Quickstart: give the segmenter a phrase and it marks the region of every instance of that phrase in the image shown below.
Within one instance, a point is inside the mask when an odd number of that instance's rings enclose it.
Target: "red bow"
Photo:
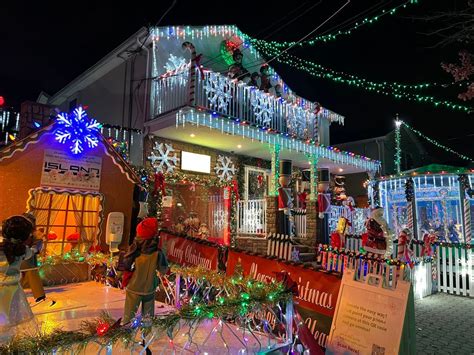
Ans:
[[[421,255],[422,257],[426,256],[429,257],[433,256],[434,252],[433,254],[432,244],[435,243],[437,238],[436,235],[432,234],[425,234],[423,237],[423,241],[424,243],[421,251]]]
[[[202,54],[200,54],[195,57],[195,63],[199,71],[201,76],[201,80],[204,80],[204,73],[202,68],[201,65]]]
[[[290,291],[294,296],[298,296],[299,292],[298,291],[298,286],[296,282],[292,280],[288,273],[283,271],[284,272],[275,272],[276,276],[276,281],[282,283],[285,289],[286,290]]]
[[[398,250],[397,257],[398,259],[407,263],[411,268],[415,267],[411,259],[413,253],[408,244],[410,240],[408,235],[404,232],[402,232],[399,237],[398,240]]]
[[[155,174],[154,187],[154,194],[155,194],[160,190],[162,194],[162,196],[165,196],[165,178],[163,173],[161,172],[159,172]]]

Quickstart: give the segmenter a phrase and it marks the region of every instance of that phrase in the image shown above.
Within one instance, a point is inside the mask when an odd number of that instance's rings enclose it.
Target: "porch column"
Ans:
[[[309,155],[308,158],[311,163],[310,168],[310,191],[309,200],[307,204],[306,213],[306,223],[308,243],[313,246],[317,243],[317,228],[318,210],[317,206],[318,194],[318,167],[319,155]]]
[[[280,157],[280,153],[281,147],[277,144],[276,144],[272,146],[271,153],[271,173],[270,190],[269,195],[272,196],[278,196],[279,181],[279,173]]]
[[[278,181],[279,177],[280,153],[281,148],[278,144],[271,146],[271,174],[269,194],[266,198],[266,230],[267,236],[272,233],[276,233],[277,227],[277,221],[276,216],[278,208],[278,191],[279,185]]]

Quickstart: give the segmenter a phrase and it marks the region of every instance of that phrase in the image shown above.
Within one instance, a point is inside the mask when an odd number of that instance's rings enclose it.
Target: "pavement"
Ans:
[[[415,302],[416,336],[417,342],[416,346],[417,350],[417,354],[440,354],[447,355],[451,354],[462,355],[469,355],[474,354],[474,298],[451,295],[444,293],[438,293],[416,301]]]

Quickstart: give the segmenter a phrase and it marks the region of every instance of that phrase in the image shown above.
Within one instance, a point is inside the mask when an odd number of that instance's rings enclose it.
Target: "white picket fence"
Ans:
[[[282,234],[273,234],[273,233],[268,236],[267,241],[267,256],[274,256],[280,259],[287,260],[292,260],[292,255],[295,243],[291,240],[290,236]]]
[[[306,224],[307,220],[306,215],[306,209],[298,208],[292,210],[293,219],[295,226],[295,233],[298,238],[306,238],[307,236],[307,228]]]
[[[238,201],[237,206],[237,234],[240,235],[244,234],[251,235],[265,235],[266,231],[266,199],[259,199],[257,200],[242,200]]]
[[[433,293],[433,282],[438,292],[443,292],[455,295],[463,296],[474,297],[474,254],[472,249],[466,249],[450,246],[438,246],[436,248],[436,257],[430,262],[421,261],[415,265],[413,269],[405,268],[405,272],[413,283],[415,296],[419,298],[425,297]],[[356,263],[366,263],[370,265],[375,263],[372,261],[368,261],[355,257],[350,257],[330,252],[321,252],[318,260],[326,271],[343,272],[345,267],[349,267],[354,268]],[[361,246],[361,239],[349,237],[346,240],[346,250],[357,252]],[[421,257],[422,246],[417,244],[413,246],[414,255],[417,259]],[[396,259],[397,251],[397,245],[395,242],[392,257]],[[381,271],[381,265],[375,268],[381,272],[387,271]],[[368,267],[362,265],[363,269]]]

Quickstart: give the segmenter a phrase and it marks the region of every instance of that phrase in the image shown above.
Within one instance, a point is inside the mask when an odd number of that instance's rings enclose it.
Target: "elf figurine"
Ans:
[[[291,211],[293,207],[293,200],[291,188],[290,189],[289,185],[291,181],[291,176],[292,162],[289,160],[280,160],[280,172],[279,181],[280,187],[278,190],[278,226],[277,233],[291,236],[293,235],[292,220]]]
[[[386,221],[383,217],[383,209],[380,207],[375,207],[372,211],[370,217],[366,222],[367,233],[362,236],[363,240],[363,246],[367,252],[388,258],[391,258],[392,248],[392,241],[391,239],[392,233]]]
[[[340,217],[338,221],[336,229],[331,235],[331,247],[334,248],[340,249],[345,247],[345,239],[346,237],[349,233],[349,228],[351,224],[348,219],[344,217]]]

